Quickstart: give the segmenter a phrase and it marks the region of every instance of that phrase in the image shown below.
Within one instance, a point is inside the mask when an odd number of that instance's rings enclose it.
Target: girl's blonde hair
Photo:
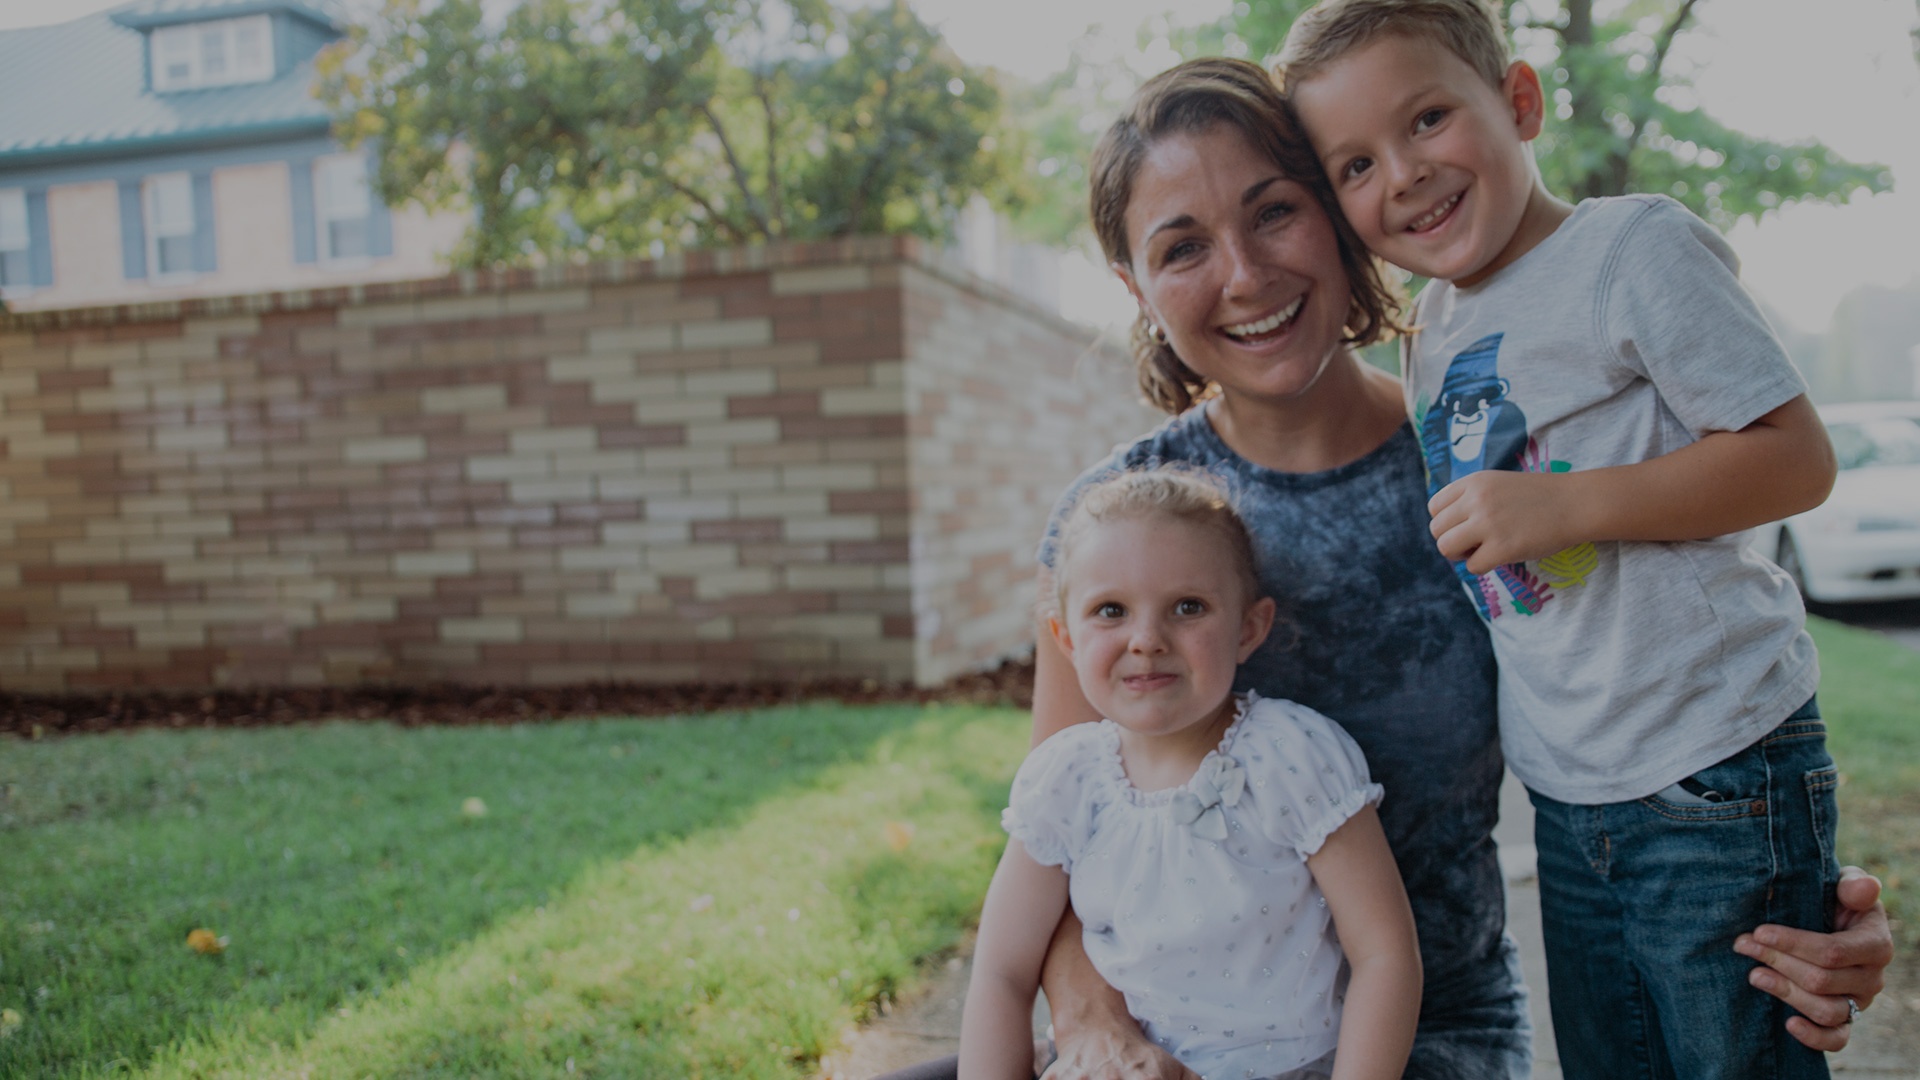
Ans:
[[[1198,527],[1216,536],[1228,551],[1247,604],[1264,595],[1258,576],[1258,563],[1251,536],[1222,482],[1211,474],[1189,466],[1164,465],[1126,471],[1092,483],[1083,490],[1061,524],[1054,546],[1055,612],[1065,616],[1069,564],[1075,549],[1090,530],[1099,525],[1142,520],[1173,521]]]
[[[1108,128],[1093,153],[1090,184],[1090,218],[1108,262],[1129,265],[1132,261],[1125,220],[1137,174],[1153,144],[1173,135],[1201,135],[1222,125],[1238,131],[1286,177],[1305,186],[1332,223],[1351,296],[1343,340],[1354,347],[1372,344],[1403,328],[1396,322],[1401,298],[1339,210],[1337,200],[1320,163],[1271,76],[1257,64],[1242,60],[1211,58],[1182,63],[1150,79],[1137,91],[1125,113]],[[1140,389],[1151,404],[1170,414],[1180,414],[1210,391],[1210,384],[1180,360],[1163,337],[1154,337],[1143,312],[1136,320],[1131,334]]]

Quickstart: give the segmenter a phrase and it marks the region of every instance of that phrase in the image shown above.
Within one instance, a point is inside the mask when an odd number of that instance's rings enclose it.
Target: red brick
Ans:
[[[866,542],[860,541],[844,541],[834,542],[829,545],[832,562],[836,564],[905,564],[910,560],[909,545],[906,541],[891,540]]]
[[[112,371],[105,367],[76,370],[41,370],[36,377],[38,389],[43,394],[55,393],[110,386]]]

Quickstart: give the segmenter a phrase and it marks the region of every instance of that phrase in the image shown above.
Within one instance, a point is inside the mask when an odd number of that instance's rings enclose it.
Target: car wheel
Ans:
[[[1776,563],[1788,574],[1804,600],[1808,598],[1803,566],[1799,553],[1790,533],[1783,528],[1779,536],[1776,555]]]

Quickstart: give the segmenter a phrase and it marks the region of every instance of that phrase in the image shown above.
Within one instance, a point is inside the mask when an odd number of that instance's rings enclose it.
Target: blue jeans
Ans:
[[[1816,702],[1812,700],[1752,746],[1652,796],[1608,805],[1569,805],[1532,792],[1551,1011],[1563,1072],[1567,1080],[1749,1080],[1828,1077],[1825,1055],[1801,1045],[1783,1026],[1793,1010],[1746,981],[1754,962],[1732,951],[1734,937],[1765,922],[1823,931],[1831,926],[1838,869],[1834,853],[1836,776]]]

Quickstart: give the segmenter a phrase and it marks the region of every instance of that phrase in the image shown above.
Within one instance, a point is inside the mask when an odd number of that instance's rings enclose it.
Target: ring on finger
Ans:
[[[1847,996],[1845,1000],[1847,1004],[1848,1011],[1845,1023],[1851,1025],[1863,1010],[1852,996]]]

